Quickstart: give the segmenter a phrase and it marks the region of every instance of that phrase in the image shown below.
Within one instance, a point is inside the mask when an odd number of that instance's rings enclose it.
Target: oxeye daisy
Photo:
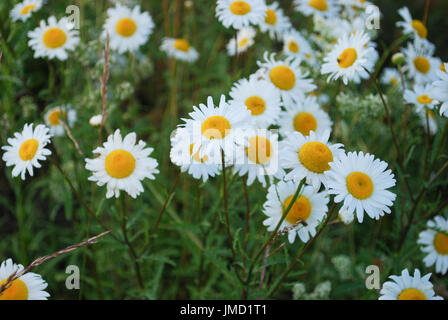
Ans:
[[[400,21],[396,23],[397,26],[403,28],[404,33],[407,34],[412,34],[416,37],[423,38],[421,39],[427,38],[428,31],[426,27],[422,21],[417,19],[412,19],[412,17],[408,8],[406,7],[402,7],[402,8],[398,10],[399,15],[403,18],[404,21]]]
[[[433,99],[431,95],[431,85],[427,84],[428,85],[423,86],[415,84],[413,90],[407,89],[404,93],[404,98],[407,103],[412,104],[416,106],[418,112],[422,111],[424,108],[433,109],[436,104],[437,106],[438,101]]]
[[[441,273],[443,276],[448,270],[448,220],[441,216],[437,216],[432,220],[428,220],[427,225],[428,229],[421,232],[417,243],[421,245],[421,250],[427,254],[424,260],[426,267],[430,267],[434,265],[437,273]]]
[[[237,34],[236,39],[232,38],[227,45],[227,51],[229,55],[230,56],[234,56],[236,54],[240,54],[246,51],[250,47],[254,44],[254,38],[256,35],[256,31],[254,28],[250,27],[245,27],[241,29],[237,32]]]
[[[311,60],[314,56],[313,50],[308,42],[298,31],[294,30],[290,30],[289,32],[284,33],[283,38],[283,50],[285,55],[297,58],[301,60]]]
[[[267,5],[266,16],[264,20],[259,25],[261,32],[267,32],[272,39],[281,38],[284,32],[291,28],[292,25],[288,17],[285,16],[282,10],[277,2],[273,2],[271,5]]]
[[[60,60],[66,60],[68,57],[67,51],[73,51],[79,42],[79,32],[73,29],[74,25],[69,22],[67,18],[63,18],[58,21],[52,16],[48,18],[48,24],[43,20],[40,21],[40,25],[32,31],[28,32],[28,36],[30,39],[28,43],[34,51],[34,58],[47,57],[50,59],[56,58]]]
[[[10,14],[13,22],[18,21],[18,20],[25,21],[33,14],[31,13],[38,11],[42,6],[42,0],[23,0],[25,1],[21,2],[14,6]]]
[[[306,183],[313,186],[316,191],[319,190],[322,183],[326,185],[327,178],[326,174],[330,167],[330,163],[337,159],[343,153],[342,144],[332,144],[328,143],[330,131],[327,131],[320,135],[318,135],[312,130],[307,137],[298,132],[292,132],[287,135],[284,140],[280,142],[280,164],[285,169],[293,169],[285,176],[285,180],[294,180],[299,181],[306,177]]]
[[[343,202],[343,206],[341,210],[346,210],[350,213],[355,212],[358,220],[361,223],[364,217],[364,211],[371,219],[378,219],[386,213],[391,213],[390,207],[397,196],[388,189],[396,185],[396,181],[394,175],[390,169],[386,170],[388,166],[386,162],[374,158],[374,156],[369,154],[349,152],[348,154],[342,154],[335,161],[330,164],[331,168],[327,173],[327,181],[328,193],[336,195],[334,201],[337,203]]]
[[[432,92],[431,96],[443,103],[440,108],[440,114],[443,116],[448,117],[448,73],[445,71],[448,67],[448,63],[441,64],[444,67],[437,71],[437,76],[438,74],[439,79],[432,84]]]
[[[280,132],[282,136],[286,137],[294,131],[300,132],[304,136],[308,136],[312,130],[318,135],[320,135],[327,131],[331,131],[332,121],[326,112],[322,110],[317,102],[317,99],[313,96],[309,96],[297,103],[287,106],[286,110],[280,113],[280,120],[278,121],[280,128]]]
[[[12,175],[14,178],[20,174],[22,180],[25,180],[26,171],[33,177],[33,167],[40,168],[41,166],[40,161],[45,161],[47,156],[51,155],[51,151],[44,147],[51,142],[50,141],[51,136],[49,133],[50,129],[43,125],[38,125],[33,131],[33,124],[25,124],[22,133],[15,132],[14,138],[10,138],[6,141],[10,144],[1,148],[6,151],[3,155],[2,159],[6,162],[6,166],[13,166]]]
[[[182,61],[193,62],[197,60],[199,56],[198,52],[195,50],[187,40],[180,38],[165,38],[162,43],[160,49],[165,52],[169,56]]]
[[[28,272],[17,279],[11,282],[9,287],[2,293],[0,293],[0,300],[46,300],[50,296],[48,292],[44,291],[48,285],[42,278],[40,275],[32,272]],[[13,263],[12,259],[8,259],[0,264],[0,286],[6,283],[7,280],[12,274],[21,272],[24,268],[23,265]]]
[[[280,107],[281,103],[280,94],[270,82],[263,80],[258,80],[253,78],[249,80],[242,79],[234,84],[229,94],[232,99],[230,103],[246,107],[250,112],[255,126],[259,128],[266,128],[277,122],[280,112]]]
[[[413,276],[410,276],[408,269],[404,269],[400,276],[393,275],[389,277],[392,281],[388,281],[383,284],[380,294],[379,300],[443,300],[443,298],[439,296],[435,296],[432,283],[429,280],[431,276],[431,273],[421,276],[419,269],[415,269]]]
[[[60,136],[64,134],[65,130],[62,121],[66,123],[69,127],[72,126],[76,119],[76,111],[72,109],[70,105],[66,105],[68,106],[57,107],[49,109],[44,116],[46,125],[50,128],[50,133],[54,136]]]
[[[155,179],[154,174],[159,173],[157,160],[148,156],[153,152],[153,148],[145,148],[146,143],[142,141],[136,142],[137,137],[135,133],[130,133],[123,138],[122,137],[118,128],[114,134],[110,135],[102,147],[98,148],[92,151],[99,156],[94,159],[86,159],[86,169],[92,171],[93,175],[88,179],[95,182],[100,186],[107,185],[106,199],[114,196],[118,198],[120,194],[120,190],[127,192],[132,198],[136,198],[140,193],[144,191],[141,181],[146,178]]]
[[[181,168],[181,172],[186,172],[196,179],[202,179],[205,183],[209,177],[213,177],[220,174],[221,166],[218,164],[213,162],[207,155],[201,156],[199,155],[199,151],[193,152],[194,144],[192,141],[192,135],[186,128],[177,128],[171,139],[171,145],[170,158],[173,163]]]
[[[437,80],[437,75],[436,71],[440,65],[440,61],[438,58],[432,57],[435,49],[434,45],[431,44],[418,38],[413,40],[415,41],[409,43],[407,48],[405,48],[402,50],[406,58],[406,62],[405,69],[408,73],[409,78],[414,78],[417,83],[425,83]]]
[[[300,60],[290,57],[289,57],[284,60],[277,61],[274,59],[275,55],[274,53],[269,56],[266,51],[264,55],[265,62],[257,62],[260,69],[256,75],[272,83],[280,93],[283,104],[290,104],[299,101],[304,97],[306,93],[310,92],[317,88],[313,83],[311,79],[306,78],[309,73],[302,73],[300,66]]]
[[[338,16],[339,7],[335,0],[294,0],[295,10],[298,11],[307,16],[311,16],[311,15],[324,17],[325,18],[332,18]]]
[[[199,157],[202,158],[206,155],[215,163],[221,163],[221,152],[223,149],[227,162],[227,157],[230,159],[234,157],[236,144],[244,145],[244,138],[241,134],[241,129],[248,127],[250,124],[250,111],[234,103],[227,103],[224,95],[222,95],[218,106],[215,107],[212,97],[208,97],[206,105],[200,103],[199,107],[193,106],[193,112],[189,113],[190,119],[181,119],[186,123],[182,125],[192,134],[193,154],[195,154],[199,151]]]
[[[324,63],[321,68],[321,74],[329,74],[328,81],[341,78],[346,85],[350,81],[359,82],[361,78],[367,78],[369,75],[365,69],[369,70],[374,66],[371,59],[374,49],[373,47],[369,46],[370,38],[365,32],[357,32],[354,34],[346,34],[341,38],[338,41],[334,48],[324,59]]]
[[[393,68],[385,68],[382,74],[380,81],[382,84],[387,85],[395,86],[399,86],[401,82],[400,75],[397,69]]]
[[[427,131],[430,135],[434,135],[437,133],[438,129],[438,125],[436,119],[436,117],[433,111],[425,107],[425,108],[416,111],[420,119],[420,122],[426,133]]]
[[[247,185],[250,185],[257,179],[265,188],[266,184],[266,176],[271,184],[272,184],[274,178],[281,179],[284,175],[284,171],[279,165],[278,135],[277,134],[264,129],[248,129],[243,133],[246,137],[248,144],[237,149],[236,160],[235,159],[234,170],[235,174],[242,176],[247,174]]]
[[[315,236],[317,227],[325,217],[328,211],[328,205],[329,199],[325,191],[319,193],[315,192],[311,186],[302,186],[299,196],[295,201],[292,206],[281,225],[279,231],[288,228],[288,239],[290,243],[294,242],[297,234],[301,241],[306,243],[311,237]],[[292,181],[280,181],[278,184],[270,186],[268,190],[267,199],[263,206],[263,213],[269,217],[262,223],[268,227],[268,231],[272,232],[278,224],[286,210],[293,200],[300,183]],[[303,220],[305,224],[298,223]]]
[[[106,32],[109,36],[110,42],[110,48],[117,51],[121,54],[128,51],[134,51],[146,43],[154,27],[154,23],[149,13],[147,12],[141,12],[140,6],[135,6],[132,10],[129,8],[119,4],[114,7],[107,10],[108,17],[104,25],[103,38],[106,38]]]
[[[264,0],[217,0],[216,15],[219,21],[227,28],[232,27],[237,30],[250,25],[258,25],[263,22],[266,16],[266,12],[267,8]]]

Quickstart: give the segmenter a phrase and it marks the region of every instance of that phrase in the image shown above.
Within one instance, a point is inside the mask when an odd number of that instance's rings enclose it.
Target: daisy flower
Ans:
[[[255,126],[259,128],[267,128],[272,124],[277,122],[280,112],[280,107],[281,103],[280,94],[272,84],[265,80],[258,80],[253,78],[249,80],[242,79],[234,84],[229,94],[232,99],[230,102],[237,105],[245,106],[250,111],[252,120],[253,120]]]
[[[400,75],[397,69],[393,68],[385,68],[383,72],[381,77],[380,82],[385,85],[398,86],[399,86],[401,81],[400,79]]]
[[[448,220],[441,216],[436,216],[434,219],[427,222],[428,229],[419,234],[418,244],[422,245],[421,250],[427,254],[424,260],[426,267],[432,267],[435,263],[436,272],[445,275],[448,270],[448,238],[447,234],[448,230]]]
[[[294,180],[299,181],[306,177],[306,183],[312,185],[316,191],[319,190],[322,183],[326,185],[327,178],[326,174],[330,167],[330,163],[337,159],[343,153],[342,144],[332,144],[328,143],[330,131],[327,131],[320,135],[318,135],[312,130],[308,136],[304,136],[299,132],[291,132],[284,140],[280,142],[280,164],[285,169],[293,169],[285,176],[285,180]]]
[[[412,17],[408,8],[406,7],[402,7],[402,8],[398,10],[399,15],[403,18],[404,21],[400,21],[396,23],[397,26],[403,28],[404,33],[407,34],[412,34],[416,37],[423,38],[421,39],[427,38],[428,31],[426,27],[422,21],[417,19],[412,19]]]
[[[0,300],[46,300],[50,296],[48,292],[44,291],[47,287],[47,284],[40,275],[32,272],[28,272],[17,279],[13,281],[7,289],[0,294]],[[13,263],[12,259],[8,259],[0,264],[0,286],[4,284],[10,276],[16,272],[19,273],[24,269],[23,265]]]
[[[217,0],[216,15],[219,21],[227,28],[232,27],[237,30],[250,25],[258,25],[263,22],[266,16],[266,12],[267,8],[264,0]]]
[[[437,133],[438,129],[438,125],[433,111],[427,108],[423,108],[425,109],[418,110],[417,112],[420,119],[420,122],[426,133],[428,130],[430,135],[434,135]]]
[[[85,159],[86,163],[86,169],[92,171],[93,175],[88,179],[95,182],[100,186],[107,185],[106,199],[114,196],[118,198],[120,194],[120,190],[127,192],[132,198],[136,198],[140,193],[144,191],[141,181],[146,178],[154,180],[154,174],[159,173],[157,160],[148,156],[153,152],[153,148],[145,148],[146,143],[140,140],[137,145],[136,140],[137,138],[135,133],[130,133],[122,139],[119,128],[114,134],[110,135],[102,147],[97,148],[92,152],[98,155],[95,159]]]
[[[6,166],[13,166],[12,175],[14,178],[20,174],[22,180],[25,180],[26,171],[33,177],[33,167],[40,168],[41,166],[40,161],[45,161],[47,156],[51,155],[51,151],[45,147],[50,141],[51,136],[49,133],[50,129],[43,125],[38,125],[33,131],[33,124],[25,124],[23,131],[20,133],[16,132],[13,138],[8,138],[9,145],[1,147],[6,151],[3,155],[2,159],[6,162]]]
[[[264,20],[259,25],[261,32],[267,32],[272,39],[280,38],[284,35],[282,34],[293,26],[292,25],[288,17],[285,16],[282,9],[279,6],[278,2],[274,2],[268,6],[267,4],[266,16]]]
[[[264,55],[265,62],[257,62],[260,69],[257,73],[257,75],[272,83],[280,93],[283,104],[290,104],[299,101],[305,96],[305,94],[317,88],[313,83],[311,79],[307,79],[308,73],[302,73],[300,66],[300,60],[289,57],[284,60],[277,61],[274,59],[275,55],[274,53],[269,56],[266,51]]]
[[[300,12],[306,16],[311,16],[311,15],[324,17],[325,18],[332,18],[338,16],[339,7],[335,0],[294,0],[295,10]]]
[[[286,56],[289,56],[297,58],[301,60],[309,60],[314,57],[313,51],[310,45],[306,39],[299,32],[295,30],[291,30],[288,32],[284,33],[283,38],[283,50]]]
[[[350,81],[359,82],[361,78],[368,78],[368,74],[365,69],[371,69],[374,65],[371,59],[374,49],[369,45],[370,39],[368,35],[362,31],[350,34],[351,35],[346,34],[341,38],[338,41],[334,48],[324,59],[324,63],[321,68],[321,74],[329,74],[328,81],[341,78],[346,85]]]
[[[423,86],[416,84],[412,90],[407,89],[404,93],[404,98],[407,103],[415,105],[418,111],[422,111],[425,107],[431,109],[435,108],[433,107],[439,103],[431,97],[431,85],[429,84]]]
[[[408,269],[404,269],[400,276],[393,275],[389,277],[392,281],[385,282],[380,292],[379,300],[443,300],[443,298],[439,296],[435,296],[432,283],[429,280],[432,273],[426,274],[422,278],[419,269],[415,269],[414,276],[410,276]]]
[[[204,183],[210,177],[219,176],[221,167],[219,164],[212,162],[210,158],[206,155],[200,158],[199,151],[193,153],[194,143],[192,143],[192,135],[186,128],[177,128],[171,139],[171,147],[170,156],[171,162],[180,167],[182,172],[186,172],[196,179],[202,179]]]
[[[443,66],[440,71],[438,69],[437,74],[440,79],[432,83],[432,92],[431,96],[443,103],[440,108],[440,114],[443,116],[448,117],[448,74],[445,69],[448,68],[448,62],[441,65]]]
[[[242,176],[247,174],[247,185],[250,185],[257,179],[265,188],[266,184],[266,176],[272,185],[274,177],[280,180],[284,175],[284,171],[279,165],[278,135],[267,130],[263,129],[249,129],[244,132],[247,138],[248,144],[246,147],[241,147],[238,149],[234,166],[234,173]]]
[[[154,27],[154,23],[149,13],[147,12],[141,12],[140,6],[135,6],[132,10],[129,8],[118,4],[113,8],[109,8],[107,11],[108,17],[103,27],[103,37],[105,38],[107,33],[109,36],[111,49],[116,50],[121,54],[127,51],[134,51],[146,43]]]
[[[40,21],[40,25],[32,31],[28,32],[28,36],[30,39],[28,42],[29,46],[34,50],[34,58],[45,57],[52,59],[56,58],[60,60],[66,60],[68,57],[67,51],[73,51],[79,42],[79,33],[77,30],[73,30],[74,25],[68,21],[65,17],[57,21],[55,17],[53,16],[48,18],[48,24],[43,20]]]
[[[46,125],[50,128],[50,134],[54,136],[61,136],[65,133],[65,129],[61,121],[65,121],[70,128],[76,120],[76,111],[72,109],[70,105],[65,106],[52,108],[46,112],[45,117],[44,115]]]
[[[287,137],[290,133],[295,131],[299,132],[304,136],[308,136],[312,130],[318,135],[320,135],[327,131],[331,131],[332,123],[327,113],[321,109],[314,96],[307,96],[303,101],[288,106],[285,111],[280,112],[280,120],[278,121],[281,135]]]
[[[203,158],[206,154],[214,163],[222,163],[221,158],[221,150],[223,150],[226,157],[233,158],[235,151],[235,146],[244,144],[244,138],[241,134],[241,130],[250,124],[250,111],[241,107],[240,105],[227,103],[223,94],[217,107],[215,107],[212,97],[208,97],[206,105],[200,103],[199,107],[193,106],[193,112],[189,113],[190,119],[181,119],[185,122],[182,126],[192,133],[192,138],[193,148],[192,153],[195,154],[199,151],[199,158]]]
[[[437,75],[436,71],[440,65],[440,61],[438,58],[432,57],[435,49],[434,45],[426,41],[417,38],[412,42],[408,43],[408,47],[402,50],[406,58],[406,64],[405,68],[408,73],[409,78],[414,78],[417,83],[425,83],[437,80]]]
[[[310,186],[302,186],[299,196],[295,201],[278,230],[288,229],[288,239],[290,243],[294,242],[297,234],[301,241],[306,243],[310,238],[316,236],[316,229],[320,223],[325,217],[328,211],[328,205],[329,199],[325,191],[318,193]],[[267,199],[263,206],[263,212],[268,218],[263,221],[263,225],[268,226],[267,230],[270,232],[274,231],[286,210],[290,205],[299,186],[300,182],[288,181],[289,182],[281,181],[278,184],[270,186],[268,190]],[[305,222],[306,225],[299,223],[300,220]]]
[[[199,56],[198,52],[193,48],[187,40],[179,38],[175,39],[176,38],[164,38],[160,49],[165,52],[168,56],[182,61],[193,62],[197,60]]]
[[[21,2],[14,6],[14,7],[11,11],[10,15],[12,19],[13,22],[20,20],[22,21],[26,21],[32,14],[34,12],[38,11],[42,6],[42,0],[23,0],[25,1]]]
[[[237,53],[238,54],[240,54],[248,50],[248,48],[252,46],[254,43],[254,39],[256,35],[256,31],[254,28],[250,27],[244,27],[238,31],[237,34],[236,39],[232,38],[227,45],[227,51],[229,56],[233,56]]]
[[[350,213],[356,212],[357,219],[362,224],[365,211],[370,218],[377,220],[386,213],[391,213],[390,207],[397,196],[386,189],[395,186],[396,182],[394,175],[390,169],[386,170],[388,164],[367,153],[360,152],[358,153],[350,152],[347,154],[342,154],[334,162],[330,164],[331,168],[327,173],[327,178],[328,193],[335,195],[335,203],[343,202],[342,210],[346,210]]]

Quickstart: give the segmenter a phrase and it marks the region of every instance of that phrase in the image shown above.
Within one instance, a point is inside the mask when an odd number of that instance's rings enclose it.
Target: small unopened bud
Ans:
[[[403,65],[405,63],[406,59],[404,54],[400,52],[398,52],[393,55],[391,59],[393,64],[397,65],[398,66]]]
[[[89,123],[90,125],[95,127],[100,125],[102,121],[102,115],[100,114],[98,115],[96,115],[90,118]]]
[[[340,211],[338,215],[339,220],[346,225],[350,224],[352,223],[354,219],[354,215],[353,213],[349,213],[346,209],[344,209]]]

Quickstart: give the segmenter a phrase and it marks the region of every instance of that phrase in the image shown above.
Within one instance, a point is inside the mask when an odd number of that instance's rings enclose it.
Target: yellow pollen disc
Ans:
[[[238,15],[245,15],[251,11],[251,6],[245,1],[234,1],[230,6],[230,10],[233,14]]]
[[[134,20],[130,18],[122,18],[117,22],[116,27],[116,32],[120,35],[124,37],[130,37],[136,32],[137,28],[137,26]]]
[[[225,118],[222,116],[211,116],[204,121],[201,127],[202,134],[207,138],[210,139],[222,139],[228,134],[228,130],[232,129],[231,128],[230,122]]]
[[[421,73],[426,74],[428,73],[430,69],[430,65],[429,60],[422,56],[417,56],[419,57],[415,58],[413,62],[416,69]]]
[[[442,62],[441,67],[440,65],[440,70],[444,72],[447,72],[445,65],[446,64]]]
[[[265,101],[261,98],[257,96],[253,96],[246,99],[245,104],[248,110],[250,110],[252,115],[258,115],[263,114],[266,108],[266,104]]]
[[[448,255],[448,236],[447,236],[444,234],[439,232],[435,235],[434,240],[434,245],[435,249],[439,254],[444,255]]]
[[[174,42],[174,47],[178,50],[186,52],[188,52],[190,48],[190,46],[189,42],[183,39],[176,39]]]
[[[64,113],[59,110],[53,110],[48,117],[48,121],[52,126],[56,126],[60,125],[60,118],[61,114],[63,117]]]
[[[427,36],[427,29],[423,23],[419,20],[413,20],[412,22],[412,26],[413,28],[417,33],[420,38],[426,38]]]
[[[300,149],[298,153],[300,161],[304,167],[311,171],[315,173],[322,173],[330,169],[329,163],[333,161],[333,155],[331,151],[328,146],[323,143],[315,141],[311,141],[304,144]]]
[[[23,7],[21,11],[20,12],[21,15],[26,15],[35,9],[35,5],[28,5],[24,7]]]
[[[109,175],[114,178],[119,179],[126,178],[134,172],[136,162],[134,156],[129,152],[125,150],[119,149],[111,152],[107,155],[105,162],[105,168]]]
[[[275,25],[277,21],[277,16],[274,10],[270,9],[267,9],[266,14],[265,22],[268,24],[273,25]]]
[[[398,86],[398,79],[396,78],[390,78],[390,80],[391,84],[396,86],[397,84]]]
[[[263,164],[267,163],[270,159],[272,155],[272,146],[269,140],[264,137],[256,136],[249,139],[249,145],[246,149],[246,153],[249,159],[253,162],[259,164]]]
[[[311,213],[312,207],[311,203],[308,198],[302,195],[296,200],[285,218],[289,223],[293,224],[297,223],[299,219],[305,222],[309,217]],[[290,196],[285,199],[283,206],[285,211],[290,204],[294,196]]]
[[[296,78],[294,73],[289,67],[280,65],[282,66],[277,66],[273,68],[272,69],[270,73],[270,78],[273,84],[282,90],[290,90],[295,87]]]
[[[325,11],[329,8],[328,7],[326,0],[310,0],[309,5],[314,8],[320,11]]]
[[[417,101],[421,104],[428,104],[432,102],[434,100],[430,98],[428,94],[425,94],[420,96],[417,99]]]
[[[203,158],[200,158],[199,152],[200,148],[198,150],[193,156],[193,153],[194,143],[190,145],[190,154],[195,161],[203,163],[207,161],[208,160],[208,156],[206,155],[205,154]]]
[[[28,161],[33,159],[38,149],[39,144],[38,140],[34,139],[30,139],[23,142],[19,150],[19,157],[24,161]]]
[[[43,42],[46,47],[53,49],[59,48],[63,46],[66,42],[67,41],[67,37],[66,33],[62,30],[58,28],[50,28],[44,33],[43,38]]]
[[[299,45],[294,41],[290,41],[288,45],[288,49],[292,52],[294,53],[298,53],[299,51]]]
[[[240,48],[245,46],[248,42],[248,38],[246,37],[244,38],[238,43],[238,47]]]
[[[426,295],[425,297],[424,293],[417,289],[411,288],[409,288],[404,290],[399,294],[398,299],[399,300],[427,300]]]
[[[362,200],[369,198],[372,194],[374,190],[374,186],[371,178],[366,174],[362,172],[352,172],[347,176],[346,181],[347,188],[350,194],[357,199]]]
[[[338,64],[341,68],[347,68],[353,65],[357,58],[357,53],[355,49],[353,48],[347,48],[341,53],[337,60]]]
[[[28,298],[28,291],[27,287],[23,281],[19,279],[15,279],[12,283],[10,287],[3,292],[0,296],[0,300],[27,300]],[[0,286],[5,283],[7,279],[3,279],[5,280],[0,281]]]
[[[315,117],[310,113],[306,112],[301,112],[295,116],[293,123],[294,127],[295,130],[301,133],[305,136],[309,135],[310,131],[315,131],[317,127],[317,121]]]

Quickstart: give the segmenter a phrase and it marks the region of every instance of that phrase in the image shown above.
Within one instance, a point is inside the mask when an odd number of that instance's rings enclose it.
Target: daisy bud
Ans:
[[[405,63],[406,59],[404,54],[400,52],[398,52],[393,55],[391,59],[393,64],[397,65],[398,66],[403,65]]]
[[[91,126],[95,127],[100,125],[102,120],[102,115],[100,114],[98,115],[96,115],[90,118],[89,123]]]

